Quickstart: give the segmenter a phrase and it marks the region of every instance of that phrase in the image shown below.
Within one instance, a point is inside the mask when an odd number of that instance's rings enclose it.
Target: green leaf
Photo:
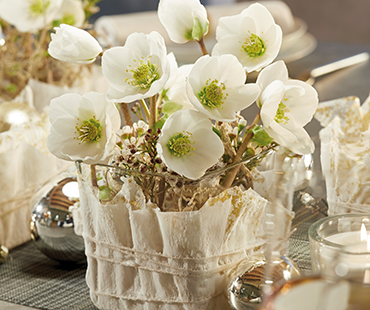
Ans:
[[[167,93],[169,89],[163,89],[161,95],[164,101],[165,100],[169,100],[167,96]]]
[[[243,156],[243,160],[247,159],[255,155],[255,153],[253,149],[251,148],[247,148]]]
[[[52,28],[57,27],[59,27],[62,22],[62,21],[58,19],[59,20],[54,20],[52,23]]]
[[[221,133],[217,128],[213,126],[212,128],[215,133],[222,139],[222,137]]]
[[[16,93],[18,90],[17,86],[15,84],[11,83],[12,84],[7,85],[5,89],[7,91],[12,93]]]
[[[193,24],[192,35],[191,33],[193,40],[195,40],[200,41],[202,37],[207,31],[208,26],[207,24],[206,29],[203,28],[201,23],[199,19],[198,18],[194,18],[193,21],[194,22]]]
[[[162,108],[162,112],[166,114],[170,115],[179,110],[183,107],[182,105],[172,101],[167,101],[163,104]]]
[[[260,146],[266,146],[270,144],[273,140],[266,132],[263,128],[257,125],[250,129],[253,134],[253,136],[251,140],[251,141],[256,143]]]
[[[163,126],[168,117],[168,115],[166,114],[162,116],[154,125],[155,129],[162,129]]]
[[[102,201],[111,199],[110,198],[110,190],[108,186],[100,186],[99,189],[99,199]]]
[[[241,124],[238,124],[238,135],[246,126]]]

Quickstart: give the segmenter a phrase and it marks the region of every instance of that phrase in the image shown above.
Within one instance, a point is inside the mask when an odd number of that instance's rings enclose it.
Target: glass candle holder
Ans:
[[[273,287],[272,293],[268,298],[260,310],[293,310],[297,309],[304,310],[368,310],[370,306],[370,242],[365,241],[347,246],[344,246],[337,251],[334,259],[331,264],[321,273],[316,275],[294,279]]]
[[[339,215],[331,216],[321,219],[310,226],[309,231],[309,236],[311,253],[312,271],[315,272],[322,272],[329,268],[332,268],[333,261],[340,250],[347,246],[355,244],[365,244],[367,240],[370,240],[370,215],[358,214],[343,214]],[[368,245],[363,245],[360,247],[367,246]]]
[[[334,262],[334,267],[331,271],[331,274],[325,275],[331,280],[330,276],[332,276],[332,280],[336,282],[346,282],[348,285],[348,310],[365,310],[370,308],[370,237],[367,240],[362,242],[353,244],[345,247],[340,250]]]

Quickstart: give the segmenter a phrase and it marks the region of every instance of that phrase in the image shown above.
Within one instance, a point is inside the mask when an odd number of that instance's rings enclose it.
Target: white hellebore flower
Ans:
[[[282,30],[275,22],[271,14],[263,5],[257,3],[251,5],[246,9],[242,11],[239,15],[223,17],[219,19],[219,23],[216,29],[216,35],[217,43],[212,51],[212,55],[231,54],[235,55],[242,64],[247,72],[257,71],[271,63],[277,56],[281,47],[282,37]]]
[[[106,95],[93,92],[89,92],[83,96],[73,93],[66,94],[51,100],[49,117],[51,124],[51,132],[47,139],[47,145],[51,153],[62,159],[72,161],[81,160],[88,164],[93,164],[105,161],[112,152],[115,146],[116,140],[116,134],[120,127],[120,115],[114,103],[106,99]]]
[[[167,60],[167,54],[164,40],[159,33],[154,31],[149,34],[135,33],[129,35],[123,47],[114,47],[104,52],[102,59],[102,71],[105,78],[111,87],[108,91],[108,97],[115,102],[130,102],[151,97],[161,91],[169,77],[170,71],[170,67]]]
[[[246,77],[244,69],[235,56],[231,55],[211,56],[206,55],[198,59],[194,65],[189,75],[187,87],[187,93],[191,102],[197,110],[205,114],[210,118],[220,121],[233,121],[236,117],[235,113],[251,105],[257,98],[260,92],[260,88],[257,84],[251,83],[245,84]]]
[[[276,142],[298,154],[309,154],[314,152],[314,145],[310,137],[303,127],[312,119],[318,105],[318,95],[315,89],[305,82],[288,78],[288,71],[283,60],[272,64],[261,71],[256,82],[261,86],[261,94],[258,100],[258,104],[261,108],[261,119],[265,130]]]
[[[170,64],[171,72],[170,77],[164,87],[162,91],[163,99],[162,112],[169,115],[179,110],[184,109],[195,109],[191,103],[188,98],[186,91],[186,81],[193,66],[191,64],[178,67],[175,57],[171,52],[167,57]]]
[[[83,24],[85,20],[85,14],[82,1],[80,0],[64,0],[60,9],[55,17],[55,19],[59,21],[60,23],[65,24],[71,25],[77,27],[81,27]]]
[[[33,33],[48,26],[54,19],[64,0],[0,0],[0,18],[12,25],[16,27],[19,32],[31,32]]]
[[[66,24],[61,24],[60,27],[56,27],[54,28],[56,32],[51,34],[51,41],[48,48],[49,54],[54,58],[62,61],[80,64],[88,64],[94,62],[96,58],[102,51],[102,49],[97,40],[86,31]]]
[[[199,41],[208,31],[209,26],[209,22],[207,18],[207,13],[205,7],[201,4],[199,0],[160,0],[158,7],[158,16],[162,24],[165,28],[171,40],[176,43],[185,43],[191,40],[195,40]]]
[[[187,178],[195,180],[203,176],[206,170],[215,164],[224,152],[223,144],[220,138],[213,131],[211,121],[203,114],[194,110],[180,110],[171,115],[166,121],[162,129],[157,145],[157,151],[159,155],[168,168]]]

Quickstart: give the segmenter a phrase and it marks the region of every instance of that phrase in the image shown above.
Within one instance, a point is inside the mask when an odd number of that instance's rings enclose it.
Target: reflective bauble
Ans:
[[[39,116],[36,110],[30,107],[26,104],[19,103],[13,102],[2,102],[0,105],[0,132],[4,132],[10,129],[11,125],[20,125],[24,123],[28,123],[35,119],[39,119]]]
[[[257,310],[261,305],[265,283],[266,262],[262,260],[253,264],[254,266],[242,274],[233,279],[227,291],[229,304],[232,310]],[[283,280],[290,280],[293,278],[300,276],[300,272],[295,263],[285,256],[282,256],[272,260],[272,281],[275,282]]]
[[[75,233],[74,228],[73,216],[69,209],[72,206],[78,201],[79,195],[78,185],[76,177],[71,175],[63,175],[56,178],[41,188],[34,196],[32,200],[32,217],[30,226],[31,230],[31,236],[37,248],[44,254],[50,258],[62,262],[81,262],[86,260],[84,252],[84,243],[83,238]]]
[[[0,264],[4,263],[7,259],[9,253],[8,249],[4,246],[0,245]]]

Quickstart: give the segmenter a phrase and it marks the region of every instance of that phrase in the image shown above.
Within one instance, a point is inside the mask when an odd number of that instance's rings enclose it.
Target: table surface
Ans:
[[[318,91],[320,102],[348,96],[355,96],[359,97],[362,103],[368,97],[370,89],[370,62],[345,69],[339,71],[317,79],[314,86]],[[290,73],[290,77],[294,78],[299,75],[302,71],[362,52],[370,52],[370,46],[366,45],[348,45],[336,43],[319,42],[315,51],[309,55],[299,60],[287,64]],[[25,300],[11,300],[4,298],[0,298],[0,310],[14,310],[43,309]],[[320,172],[319,153],[319,144],[318,133],[321,127],[315,119],[305,127],[313,138],[317,148],[314,155],[314,169]],[[322,184],[318,183],[317,187],[313,187],[313,196],[318,198],[325,196],[325,189]],[[75,307],[67,307],[64,309],[97,309],[90,305]],[[57,300],[58,289],[49,295],[50,300]],[[14,263],[10,261],[0,266],[0,282],[1,280],[1,273],[6,265]],[[88,291],[85,286],[82,291],[84,298],[88,298]],[[19,248],[9,252],[11,254],[24,253]],[[57,268],[54,270],[61,270],[55,264],[51,267],[46,263],[45,268]],[[307,253],[307,241],[304,249],[298,249],[298,251]],[[0,297],[6,286],[0,285]],[[301,224],[301,230],[306,230],[309,226]],[[296,250],[298,240],[294,239],[294,250]],[[84,275],[79,275],[79,281],[84,281]],[[295,257],[300,260],[305,263],[306,258]],[[39,260],[49,260],[41,255]],[[25,307],[21,305],[31,305],[36,308]],[[32,251],[36,249],[28,248],[27,251]],[[24,260],[28,259],[26,254]],[[78,267],[83,270],[85,267]],[[49,309],[57,309],[55,308],[46,308]]]

